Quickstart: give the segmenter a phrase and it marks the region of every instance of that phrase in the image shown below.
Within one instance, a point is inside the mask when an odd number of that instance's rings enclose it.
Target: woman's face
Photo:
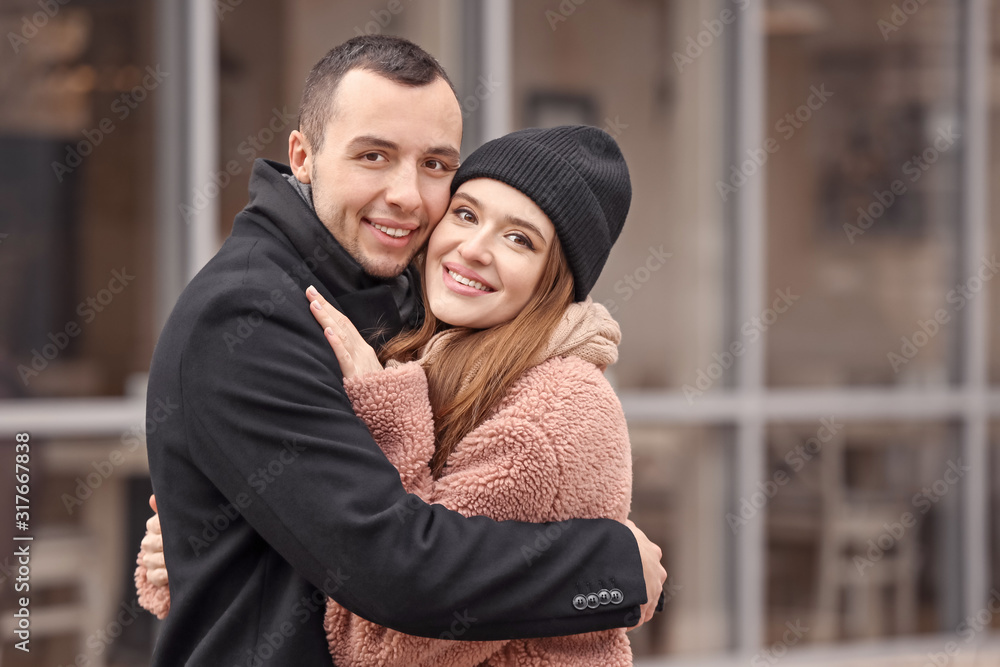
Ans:
[[[427,249],[425,276],[429,308],[436,318],[450,325],[482,329],[498,325],[515,318],[527,304],[535,292],[556,235],[552,222],[532,200],[514,188],[495,180],[480,178],[463,183],[453,196],[447,213],[431,234]]]

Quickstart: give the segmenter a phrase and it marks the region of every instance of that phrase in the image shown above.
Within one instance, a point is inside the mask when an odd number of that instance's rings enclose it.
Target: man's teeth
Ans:
[[[397,238],[406,236],[410,234],[412,230],[387,227],[376,223],[371,223],[373,227],[393,237]]]
[[[486,292],[493,291],[481,283],[467,278],[453,271],[449,270],[448,272],[450,276],[458,282],[465,285],[473,287],[476,289]]]

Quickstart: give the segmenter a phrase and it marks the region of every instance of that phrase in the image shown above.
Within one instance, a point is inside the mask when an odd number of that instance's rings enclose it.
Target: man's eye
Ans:
[[[374,153],[367,153],[362,156],[364,160],[371,162],[377,162],[386,159],[381,154],[372,152]]]
[[[424,164],[434,170],[438,171],[447,169],[447,165],[439,160],[429,160]]]

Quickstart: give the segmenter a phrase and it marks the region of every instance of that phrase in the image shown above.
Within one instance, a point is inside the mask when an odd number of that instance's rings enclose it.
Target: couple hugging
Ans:
[[[309,73],[302,99],[299,128],[289,136],[289,166],[258,159],[251,175],[250,200],[221,249],[182,293],[158,341],[149,372],[148,402],[170,398],[182,407],[147,438],[154,507],[135,576],[142,604],[165,620],[152,660],[157,666],[331,665],[437,665],[631,665],[626,629],[651,619],[666,577],[659,548],[627,519],[631,498],[631,457],[622,406],[601,372],[618,357],[619,327],[604,308],[587,298],[623,225],[632,197],[627,165],[610,135],[584,125],[518,131],[487,143],[458,165],[463,119],[453,87],[437,61],[410,41],[365,35],[332,49]],[[206,540],[202,533],[224,516],[226,523]],[[254,325],[233,341],[239,321]]]

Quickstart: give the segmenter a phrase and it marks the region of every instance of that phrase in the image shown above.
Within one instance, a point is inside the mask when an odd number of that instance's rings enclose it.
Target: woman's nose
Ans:
[[[492,260],[492,255],[490,247],[490,242],[486,234],[481,231],[478,231],[470,237],[464,240],[458,247],[459,254],[468,261],[473,261],[483,264],[489,264]]]

